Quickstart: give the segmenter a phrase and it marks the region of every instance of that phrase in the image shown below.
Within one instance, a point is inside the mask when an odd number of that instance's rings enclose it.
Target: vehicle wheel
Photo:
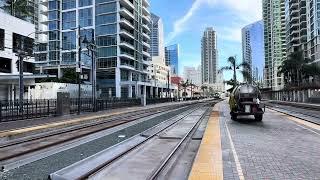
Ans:
[[[233,113],[229,113],[231,114],[231,119],[233,120],[237,120],[237,115]]]
[[[263,115],[256,115],[255,118],[256,121],[262,121],[263,119]]]

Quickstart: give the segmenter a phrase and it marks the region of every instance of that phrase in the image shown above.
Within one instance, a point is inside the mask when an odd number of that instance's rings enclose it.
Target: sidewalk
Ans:
[[[294,106],[292,107],[308,108],[318,110],[320,110],[320,104],[306,103],[295,102],[285,101],[269,100],[263,100],[263,102],[272,103],[278,104],[281,105]]]

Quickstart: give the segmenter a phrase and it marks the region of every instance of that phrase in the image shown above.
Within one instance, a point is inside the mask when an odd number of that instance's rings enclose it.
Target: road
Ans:
[[[229,114],[229,108],[226,101],[219,104],[220,123],[221,135],[223,166],[223,175],[224,179],[284,179],[320,179],[320,155],[319,151],[320,147],[320,129],[318,125],[312,127],[306,126],[309,124],[300,124],[298,119],[289,116],[272,110],[267,109],[262,122],[258,122],[249,117],[243,116],[236,121],[232,121]]]

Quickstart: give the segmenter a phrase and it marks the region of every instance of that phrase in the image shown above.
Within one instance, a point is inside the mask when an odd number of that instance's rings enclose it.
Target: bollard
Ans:
[[[57,95],[57,105],[56,103],[57,114],[58,116],[62,116],[65,115],[70,114],[70,94],[66,92],[58,92]]]

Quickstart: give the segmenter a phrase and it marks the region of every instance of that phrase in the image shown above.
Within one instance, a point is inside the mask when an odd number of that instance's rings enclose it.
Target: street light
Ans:
[[[91,69],[92,75],[91,74],[92,80],[92,96],[93,110],[95,113],[96,109],[96,47],[94,39],[94,33],[92,30],[92,37],[91,42],[89,41],[88,40],[86,36],[85,37],[82,43],[86,44],[89,51],[91,51],[92,65],[92,71]]]

